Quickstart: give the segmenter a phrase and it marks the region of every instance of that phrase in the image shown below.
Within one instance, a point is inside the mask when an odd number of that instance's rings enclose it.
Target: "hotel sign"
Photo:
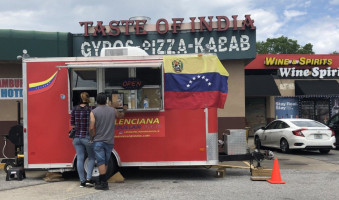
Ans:
[[[21,99],[23,98],[22,79],[20,78],[0,78],[0,99],[4,100],[5,99]]]

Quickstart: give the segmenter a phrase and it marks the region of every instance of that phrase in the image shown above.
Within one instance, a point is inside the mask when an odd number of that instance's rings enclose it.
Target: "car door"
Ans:
[[[274,121],[268,125],[265,129],[262,135],[262,139],[261,140],[262,146],[271,147],[272,144],[271,139],[272,134],[274,134],[276,125],[277,125],[277,121]]]
[[[284,131],[287,125],[285,122],[281,121],[277,121],[277,123],[274,130],[270,135],[270,142],[271,146],[276,148],[280,148],[280,140],[282,137],[284,133]]]

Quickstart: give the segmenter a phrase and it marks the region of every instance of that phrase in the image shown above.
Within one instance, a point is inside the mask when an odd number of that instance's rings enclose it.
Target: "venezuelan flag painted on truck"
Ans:
[[[228,89],[227,83],[229,74],[215,55],[205,55],[203,56],[182,56],[178,57],[172,56],[164,56],[165,86],[165,109],[189,109],[212,108],[223,108],[227,97]]]
[[[33,83],[29,83],[28,94],[31,95],[41,93],[46,91],[50,89],[54,85],[58,72],[57,70],[56,72],[47,79],[42,81]]]

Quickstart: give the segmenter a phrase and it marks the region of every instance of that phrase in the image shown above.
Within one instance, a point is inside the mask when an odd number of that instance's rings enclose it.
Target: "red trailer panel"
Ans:
[[[150,66],[150,70],[158,66],[162,70],[162,59],[157,56],[132,57],[130,57],[62,58],[47,58],[43,59],[35,58],[24,60],[23,65],[24,99],[24,140],[25,168],[60,168],[65,169],[74,167],[75,151],[68,133],[70,129],[70,113],[73,104],[72,99],[73,92],[71,83],[74,70],[83,70],[87,73],[90,68],[98,77],[103,77],[107,69],[113,69],[117,66],[123,68],[132,66],[139,67]],[[116,119],[115,138],[115,145],[112,154],[120,166],[163,166],[186,165],[213,165],[218,164],[218,147],[217,108],[205,108],[187,109],[185,105],[176,109],[165,109],[161,103],[159,109],[132,109],[128,111],[124,119]],[[159,77],[162,81],[156,91],[160,93],[159,101],[166,103],[163,99],[164,95],[164,74]],[[100,86],[106,86],[104,81],[97,79],[98,90],[93,93],[100,92]],[[171,91],[171,100],[176,92]],[[200,62],[201,58],[195,60],[195,64]],[[200,99],[203,93],[199,92]],[[226,94],[221,96],[224,100]],[[178,104],[170,104],[176,106]]]

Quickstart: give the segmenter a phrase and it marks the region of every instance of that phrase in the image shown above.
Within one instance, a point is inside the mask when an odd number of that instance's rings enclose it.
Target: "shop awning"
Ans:
[[[306,80],[308,81],[302,80],[296,80],[295,83],[295,95],[338,95],[339,93],[339,85],[337,81],[335,80]]]
[[[278,89],[273,77],[270,75],[246,75],[245,78],[245,95],[246,97],[255,96],[279,96],[281,95]]]

